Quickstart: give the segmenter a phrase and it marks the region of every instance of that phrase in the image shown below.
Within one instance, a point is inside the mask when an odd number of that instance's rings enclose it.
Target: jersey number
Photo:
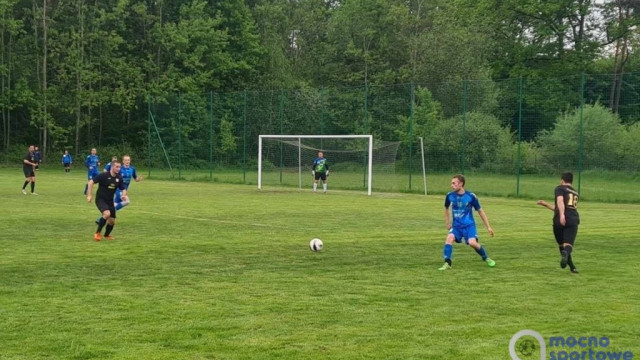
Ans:
[[[578,196],[572,193],[569,193],[568,196],[567,205],[568,207],[577,208],[578,200]]]

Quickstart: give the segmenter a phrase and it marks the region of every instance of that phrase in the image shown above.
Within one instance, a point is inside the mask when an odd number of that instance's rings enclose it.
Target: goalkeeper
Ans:
[[[323,183],[323,193],[327,193],[327,178],[329,174],[329,166],[324,156],[323,152],[319,151],[316,159],[314,160],[312,168],[312,173],[314,176],[313,192],[317,194],[318,181],[321,179]]]

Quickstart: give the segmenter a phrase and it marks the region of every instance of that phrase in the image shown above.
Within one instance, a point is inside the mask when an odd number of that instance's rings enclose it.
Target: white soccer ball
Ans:
[[[315,252],[322,250],[323,246],[323,243],[321,239],[317,238],[313,238],[310,242],[309,245],[310,249]]]

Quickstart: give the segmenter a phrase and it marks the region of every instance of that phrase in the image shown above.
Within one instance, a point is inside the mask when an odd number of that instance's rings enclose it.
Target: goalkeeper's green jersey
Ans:
[[[313,166],[313,170],[318,173],[324,173],[329,170],[329,166],[326,159],[324,158],[316,158],[314,161]]]

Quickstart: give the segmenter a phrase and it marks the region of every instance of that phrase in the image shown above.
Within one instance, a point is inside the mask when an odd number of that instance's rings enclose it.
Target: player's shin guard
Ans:
[[[488,256],[487,255],[485,250],[483,246],[481,246],[480,249],[479,249],[474,250],[481,256],[483,260],[486,260]]]
[[[99,233],[101,232],[106,223],[106,219],[105,219],[101,217],[98,222],[98,227],[96,232]]]
[[[450,265],[451,265],[451,259],[453,250],[453,246],[450,244],[445,244],[443,252],[445,261],[446,262]]]

